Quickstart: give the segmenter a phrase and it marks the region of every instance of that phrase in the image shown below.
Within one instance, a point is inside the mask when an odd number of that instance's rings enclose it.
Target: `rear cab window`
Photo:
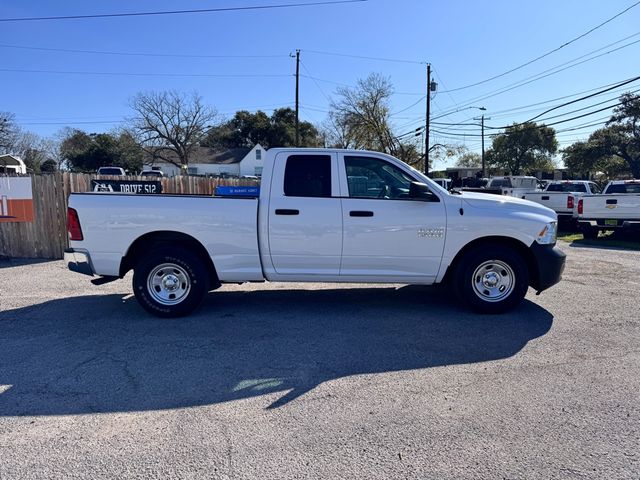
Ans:
[[[606,193],[609,194],[640,194],[640,182],[636,183],[613,184],[609,186]]]
[[[286,161],[284,176],[284,195],[290,197],[315,197],[326,198],[331,197],[332,174],[331,155],[290,155]]]

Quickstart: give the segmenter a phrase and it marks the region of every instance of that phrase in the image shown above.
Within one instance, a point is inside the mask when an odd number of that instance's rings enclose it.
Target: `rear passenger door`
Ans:
[[[316,275],[339,275],[342,248],[342,211],[338,178],[337,157],[335,153],[304,153],[281,152],[275,156],[270,195],[268,221],[268,235],[270,256],[274,270],[277,274],[302,276],[306,277]]]

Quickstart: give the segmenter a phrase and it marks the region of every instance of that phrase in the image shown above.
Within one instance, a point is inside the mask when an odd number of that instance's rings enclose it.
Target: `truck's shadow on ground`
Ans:
[[[283,394],[270,408],[281,407],[325,381],[356,374],[387,372],[487,361],[509,357],[521,350],[530,340],[545,334],[551,327],[553,315],[528,300],[515,312],[501,316],[477,316],[457,307],[438,290],[414,287],[403,288],[337,289],[309,291],[267,290],[252,292],[220,291],[210,294],[202,308],[193,316],[175,320],[159,320],[144,313],[132,298],[124,300],[121,295],[89,296],[57,300],[0,313],[0,415],[39,415],[137,411],[185,407],[229,401],[274,392]]]

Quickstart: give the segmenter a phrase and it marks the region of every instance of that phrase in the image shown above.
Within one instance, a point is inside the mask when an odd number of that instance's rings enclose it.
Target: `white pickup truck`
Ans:
[[[265,160],[261,187],[258,198],[81,193],[71,194],[68,215],[70,246],[64,256],[70,270],[100,277],[92,281],[97,284],[121,278],[133,269],[133,290],[142,307],[157,316],[170,317],[185,315],[197,307],[207,292],[227,283],[275,281],[286,282],[335,282],[429,284],[448,282],[464,302],[478,312],[497,313],[511,309],[521,301],[530,285],[539,293],[560,281],[566,256],[555,246],[557,221],[554,211],[525,200],[487,194],[448,192],[419,172],[389,155],[367,151],[310,149],[270,149]]]
[[[574,216],[585,238],[596,239],[599,231],[614,230],[640,230],[640,180],[618,180],[607,183],[601,195],[589,195],[580,197],[576,203]]]
[[[554,210],[557,214],[560,222],[573,220],[575,205],[578,197],[585,195],[593,195],[600,194],[600,187],[595,183],[591,181],[579,180],[568,180],[564,181],[554,181],[548,184],[542,192],[529,192],[524,194],[522,198],[538,203]]]

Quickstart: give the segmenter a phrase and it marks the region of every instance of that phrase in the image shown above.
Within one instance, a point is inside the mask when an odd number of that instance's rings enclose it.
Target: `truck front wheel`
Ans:
[[[162,247],[151,250],[134,268],[133,285],[134,294],[142,307],[149,312],[157,316],[169,318],[187,315],[199,306],[209,288],[207,272],[200,258],[188,251],[180,247]]]
[[[529,275],[527,266],[522,256],[512,249],[506,246],[502,247],[479,247],[466,252],[457,264],[454,273],[454,284],[458,298],[479,313],[487,313],[492,314],[505,312],[513,308],[521,302],[527,292],[529,281]]]

